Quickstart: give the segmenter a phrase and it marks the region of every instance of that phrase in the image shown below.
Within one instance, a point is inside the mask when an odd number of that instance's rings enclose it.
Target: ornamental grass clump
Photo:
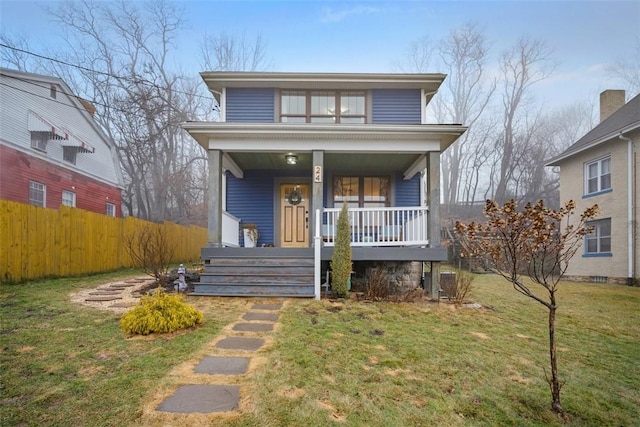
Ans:
[[[203,313],[183,301],[183,297],[179,294],[173,295],[169,295],[159,287],[153,295],[147,295],[142,297],[140,303],[130,311],[123,315],[120,321],[120,328],[125,332],[129,334],[140,335],[148,335],[152,333],[168,333],[192,327],[203,323]]]

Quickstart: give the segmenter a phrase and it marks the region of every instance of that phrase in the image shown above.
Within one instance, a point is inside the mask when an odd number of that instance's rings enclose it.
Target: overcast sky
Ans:
[[[337,1],[185,1],[178,2],[184,7],[187,28],[178,42],[180,54],[176,59],[184,72],[199,73],[198,44],[205,33],[214,34],[224,31],[230,34],[246,34],[249,38],[260,34],[267,43],[274,71],[367,72],[393,72],[395,64],[414,40],[426,36],[435,41],[445,37],[451,30],[469,22],[477,23],[485,33],[492,47],[491,52],[493,59],[523,36],[544,41],[552,50],[558,65],[552,77],[538,86],[536,94],[541,104],[551,106],[564,105],[576,101],[595,103],[600,91],[622,86],[608,75],[606,67],[630,56],[640,36],[640,0],[624,1],[400,1],[341,2]],[[32,51],[52,42],[61,34],[58,27],[50,22],[41,5],[54,5],[54,1],[38,2],[0,0],[0,24],[4,33],[28,35]],[[436,67],[430,72],[444,72]]]

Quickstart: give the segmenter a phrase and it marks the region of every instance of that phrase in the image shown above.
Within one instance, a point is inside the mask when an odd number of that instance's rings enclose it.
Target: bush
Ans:
[[[352,268],[351,235],[350,229],[348,208],[346,202],[342,208],[340,215],[338,219],[336,237],[331,263],[332,274],[331,287],[336,296],[340,298],[344,298],[348,297],[348,281],[350,277]]]
[[[461,306],[466,298],[472,290],[472,283],[475,277],[471,274],[463,271],[459,271],[453,274],[453,280],[446,284],[445,281],[441,281],[441,287],[444,294],[448,300],[453,302],[457,306]]]
[[[393,286],[391,285],[388,278],[388,270],[385,265],[373,268],[369,272],[367,276],[366,292],[365,293],[366,298],[376,301],[381,301],[386,300],[398,290]]]
[[[140,303],[130,311],[124,314],[120,320],[120,328],[125,332],[130,334],[145,335],[153,333],[168,333],[187,328],[203,323],[203,313],[183,301],[182,295],[169,295],[159,287],[153,295],[147,295],[142,297]]]

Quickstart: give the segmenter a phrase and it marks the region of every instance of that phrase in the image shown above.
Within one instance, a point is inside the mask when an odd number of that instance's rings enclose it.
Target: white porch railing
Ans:
[[[239,229],[240,219],[239,219],[225,211],[222,211],[222,245],[228,247],[239,247]]]
[[[349,220],[351,231],[351,246],[419,246],[428,245],[427,221],[428,217],[428,207],[390,207],[386,208],[349,208]],[[322,230],[322,236],[325,246],[334,246],[338,219],[341,208],[325,208],[323,213]]]

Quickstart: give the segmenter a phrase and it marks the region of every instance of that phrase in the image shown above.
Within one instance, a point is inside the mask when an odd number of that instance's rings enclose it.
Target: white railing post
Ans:
[[[320,210],[318,209],[315,216],[316,220],[315,228],[314,245],[314,296],[316,300],[320,300],[321,288],[321,246],[322,242],[321,231],[321,221]]]

